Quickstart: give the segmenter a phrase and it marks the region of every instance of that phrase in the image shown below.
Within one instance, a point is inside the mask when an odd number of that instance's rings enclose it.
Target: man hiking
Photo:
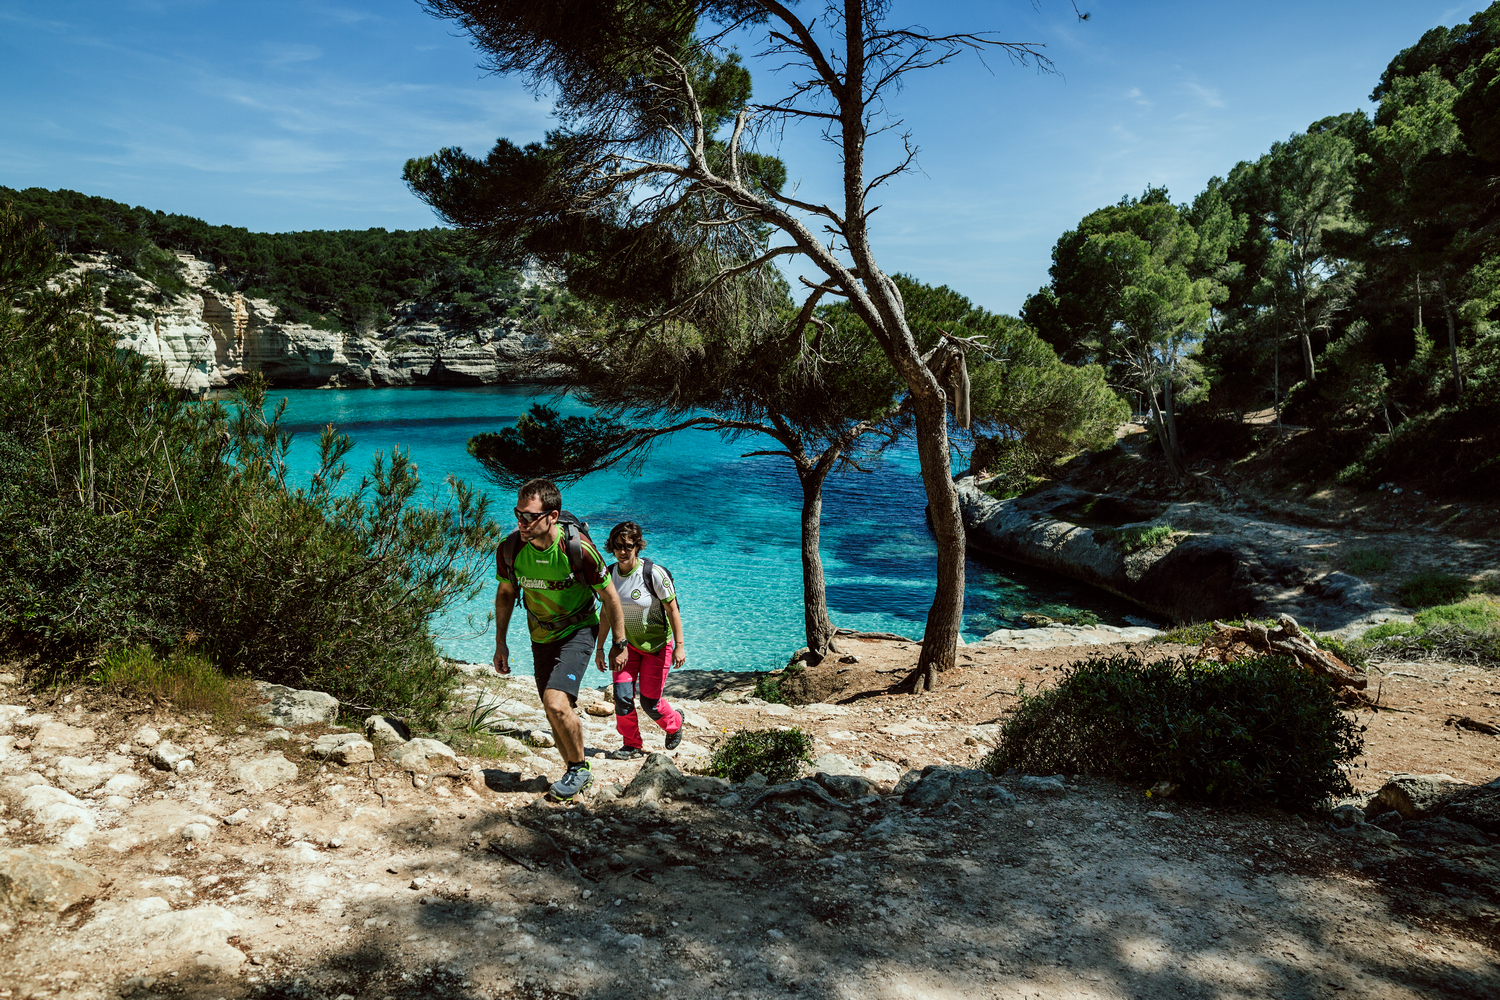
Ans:
[[[568,769],[549,789],[552,799],[570,801],[591,784],[590,767],[585,757],[582,728],[573,708],[601,627],[594,605],[595,591],[604,602],[619,648],[624,649],[623,618],[618,596],[608,580],[604,559],[575,518],[563,514],[560,491],[551,481],[537,478],[520,486],[515,514],[518,527],[497,549],[496,648],[493,664],[500,675],[511,672],[507,633],[518,593],[523,595],[533,653],[535,679],[542,705]],[[623,667],[625,656],[622,651],[617,657]]]

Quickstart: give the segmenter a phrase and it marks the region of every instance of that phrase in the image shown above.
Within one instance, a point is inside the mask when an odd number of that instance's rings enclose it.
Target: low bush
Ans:
[[[1381,573],[1388,571],[1395,561],[1390,553],[1369,549],[1355,549],[1348,554],[1344,561],[1344,567],[1348,572],[1356,574]]]
[[[211,715],[222,724],[237,723],[251,716],[251,707],[257,700],[248,680],[227,676],[207,656],[189,650],[177,650],[163,658],[145,646],[110,650],[85,681],[114,693],[127,694],[165,702],[185,711]]]
[[[795,779],[800,763],[811,761],[812,738],[798,728],[784,729],[741,730],[731,735],[715,751],[707,768],[707,773],[735,782],[742,782],[753,773],[761,773],[771,785]]]
[[[63,262],[38,228],[0,207],[0,536],[0,645],[38,655],[60,679],[76,679],[107,649],[143,649],[170,662],[176,651],[202,653],[224,672],[328,691],[355,712],[382,711],[435,726],[454,685],[455,671],[439,657],[431,624],[442,611],[479,593],[498,531],[488,518],[486,498],[450,479],[444,496],[425,497],[415,467],[401,451],[379,457],[359,482],[345,482],[351,439],[326,427],[319,441],[321,465],[307,487],[291,486],[286,458],[291,443],[278,411],[267,413],[264,380],[248,379],[232,405],[188,402],[159,367],[136,353],[117,351],[113,335],[97,321],[92,287],[53,281]]]
[[[1432,658],[1437,657],[1493,665],[1500,664],[1500,602],[1485,593],[1455,603],[1430,607],[1418,613],[1412,622],[1386,622],[1366,632],[1355,645],[1368,659],[1390,660]]]
[[[1108,527],[1094,528],[1093,537],[1098,544],[1112,542],[1125,554],[1147,549],[1169,542],[1180,534],[1174,527],[1168,525],[1142,526],[1121,529]]]
[[[1460,600],[1469,594],[1472,586],[1469,580],[1463,577],[1440,571],[1424,571],[1405,578],[1398,588],[1398,594],[1407,606],[1415,608],[1425,608],[1437,605],[1446,605]]]
[[[1183,795],[1219,802],[1263,801],[1294,809],[1352,791],[1346,769],[1363,751],[1362,727],[1336,706],[1327,683],[1302,671],[1286,658],[1261,658],[1228,665],[1194,664],[1189,657],[1148,662],[1136,654],[1073,662],[1055,688],[1023,696],[1015,715],[1002,726],[998,747],[983,759],[982,766],[996,775],[1012,768],[1034,773],[1084,773],[1150,784],[1164,779],[1180,785]]]

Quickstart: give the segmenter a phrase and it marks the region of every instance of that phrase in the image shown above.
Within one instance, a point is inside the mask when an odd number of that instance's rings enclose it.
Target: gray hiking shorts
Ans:
[[[549,689],[564,691],[570,697],[570,704],[576,705],[579,690],[593,657],[599,631],[599,625],[581,627],[561,640],[548,643],[532,643],[535,679],[539,696]]]

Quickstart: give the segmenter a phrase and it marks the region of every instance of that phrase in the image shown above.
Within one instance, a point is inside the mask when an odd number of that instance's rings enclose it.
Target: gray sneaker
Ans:
[[[563,776],[551,785],[549,795],[554,801],[565,802],[570,801],[592,784],[591,766],[588,761],[568,766]]]

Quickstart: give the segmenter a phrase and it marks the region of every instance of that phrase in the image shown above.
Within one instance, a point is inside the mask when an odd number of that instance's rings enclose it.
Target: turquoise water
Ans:
[[[594,539],[602,543],[614,523],[634,519],[645,529],[648,555],[670,568],[679,587],[690,669],[762,670],[783,665],[790,652],[803,644],[799,519],[801,490],[787,458],[740,456],[775,444],[752,437],[729,443],[709,431],[685,431],[660,445],[637,477],[611,470],[563,488],[565,507],[589,523]],[[835,473],[824,488],[822,547],[831,617],[840,627],[920,637],[934,592],[932,579],[936,548],[925,522],[925,502],[914,444],[895,445],[870,473]],[[586,413],[586,407],[537,388],[508,386],[467,389],[296,390],[273,394],[270,407],[284,396],[289,405],[282,426],[295,434],[289,457],[296,480],[305,482],[316,466],[318,431],[330,422],[356,440],[347,462],[355,479],[378,449],[408,448],[425,485],[439,486],[450,474],[477,484],[491,496],[494,515],[509,517],[515,496],[488,483],[464,449],[470,435],[511,425],[537,399],[566,413]],[[968,563],[964,634],[972,640],[1000,627],[1022,627],[1019,614],[1087,608],[1111,625],[1142,621],[1128,605],[1070,581],[970,559]],[[476,636],[465,620],[493,608],[494,582],[470,606],[449,614],[438,626],[448,656],[488,663],[494,650],[494,629]],[[518,673],[530,673],[530,651],[520,614],[510,625],[510,643]]]

